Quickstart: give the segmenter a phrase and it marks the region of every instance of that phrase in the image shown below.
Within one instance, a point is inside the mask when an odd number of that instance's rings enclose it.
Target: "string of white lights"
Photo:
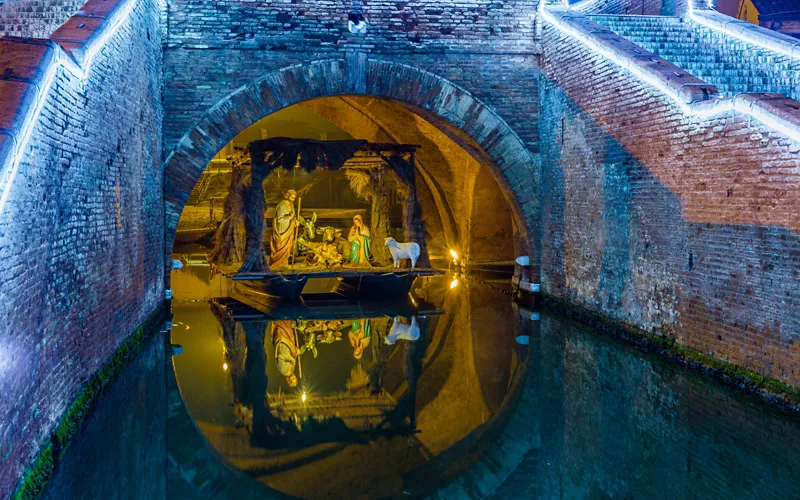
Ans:
[[[123,0],[124,4],[121,9],[115,12],[112,18],[99,26],[99,36],[89,40],[84,50],[84,57],[82,62],[78,63],[59,46],[55,45],[55,56],[45,71],[42,85],[37,86],[36,95],[33,103],[27,111],[20,128],[19,140],[14,140],[11,153],[3,167],[3,174],[0,178],[0,215],[4,212],[5,205],[18,172],[20,163],[48,97],[59,68],[63,68],[85,83],[88,79],[93,61],[109,40],[129,17],[136,4],[136,0]]]
[[[733,18],[727,23],[716,23],[704,13],[710,13],[721,15],[715,11],[698,11],[692,8],[690,3],[688,15],[691,20],[712,30],[723,33],[728,36],[765,49],[776,52],[796,60],[800,60],[800,43],[781,40],[772,32],[768,30],[749,23],[741,22],[741,25],[753,29],[753,33],[749,35],[745,32],[729,29],[728,25],[732,24],[736,25],[740,24],[737,19]],[[765,30],[760,36],[755,36],[759,31],[757,30]]]
[[[631,64],[629,59],[618,55],[611,50],[602,46],[562,21],[556,16],[552,14],[548,8],[540,3],[540,12],[544,20],[548,22],[561,32],[578,40],[593,52],[626,70],[640,80],[656,88],[677,104],[685,115],[703,118],[708,118],[728,112],[733,111],[747,115],[775,131],[795,141],[800,142],[800,129],[793,124],[780,118],[760,107],[754,106],[755,102],[749,102],[737,97],[729,98],[723,98],[696,103],[685,103],[676,91],[663,83],[653,74],[643,69],[637,65]]]

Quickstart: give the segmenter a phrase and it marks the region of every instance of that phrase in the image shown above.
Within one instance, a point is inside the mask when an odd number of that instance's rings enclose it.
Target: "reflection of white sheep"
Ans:
[[[411,318],[411,324],[400,322],[401,316],[396,316],[389,332],[384,342],[389,345],[393,345],[398,340],[402,340],[415,341],[419,339],[420,335],[420,330],[415,316]]]
[[[400,260],[405,259],[411,259],[411,267],[414,268],[420,255],[420,248],[419,244],[413,242],[407,243],[402,243],[398,242],[392,237],[385,238],[385,246],[388,247],[393,259],[394,268],[398,268]]]

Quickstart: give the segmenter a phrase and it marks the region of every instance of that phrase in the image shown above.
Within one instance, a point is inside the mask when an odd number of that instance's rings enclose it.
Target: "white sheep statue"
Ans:
[[[403,243],[398,242],[392,237],[385,238],[385,246],[388,247],[393,259],[394,268],[400,267],[399,263],[403,259],[411,259],[411,267],[414,268],[421,252],[419,244],[413,242]]]
[[[388,345],[393,345],[398,340],[417,341],[420,336],[420,329],[416,317],[412,316],[411,319],[411,323],[401,322],[402,316],[395,316],[389,333],[385,339],[385,343]]]

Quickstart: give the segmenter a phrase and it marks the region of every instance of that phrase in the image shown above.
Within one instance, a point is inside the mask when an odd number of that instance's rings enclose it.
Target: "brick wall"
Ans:
[[[534,33],[535,0],[504,2],[365,2],[364,9],[370,24],[366,36],[351,35],[346,28],[346,11],[342,4],[328,3],[301,4],[275,1],[256,4],[240,1],[211,2],[182,0],[169,2],[168,38],[165,53],[165,150],[179,152],[169,160],[175,166],[189,154],[212,156],[206,149],[222,148],[224,134],[254,122],[247,114],[263,103],[273,106],[275,89],[284,94],[276,102],[281,107],[292,103],[281,99],[306,99],[318,96],[319,89],[308,89],[307,76],[283,76],[265,86],[256,83],[282,69],[297,65],[307,67],[319,60],[341,60],[361,53],[369,63],[384,64],[398,75],[406,65],[417,72],[405,72],[409,78],[430,74],[482,101],[497,117],[483,122],[479,109],[454,109],[448,120],[465,119],[484,148],[501,150],[504,137],[512,130],[529,154],[524,170],[512,164],[498,165],[505,183],[526,194],[516,198],[530,203],[519,211],[529,222],[538,219],[538,163],[538,63]],[[363,88],[348,87],[344,92],[339,82],[328,82],[327,94],[372,92],[401,99],[417,99],[412,104],[446,108],[449,90],[438,84],[423,88],[421,81],[404,81],[366,72]],[[238,99],[249,110],[234,115],[230,97],[247,86],[253,97]],[[191,143],[192,153],[183,153],[179,141],[186,136]],[[174,214],[168,193],[168,227]],[[229,126],[223,126],[217,115],[227,113]],[[168,166],[167,188],[185,180],[171,181]],[[506,130],[491,136],[489,129]],[[190,173],[193,168],[175,167]]]
[[[448,0],[372,0],[363,2],[363,12],[370,24],[365,36],[352,35],[346,30],[350,2],[300,2],[285,0],[271,0],[260,2],[241,0],[169,0],[169,45],[202,48],[234,47],[248,49],[303,51],[334,50],[346,47],[386,51],[473,51],[480,49],[490,52],[523,50],[532,43],[533,21],[537,0],[511,0],[500,2],[485,0],[464,1]]]
[[[0,402],[0,497],[7,498],[18,479],[81,387],[163,301],[163,176],[161,168],[161,41],[158,29],[158,2],[152,0],[136,3],[133,13],[98,54],[86,82],[61,67],[33,132],[0,220],[0,363],[0,386],[4,395]],[[6,46],[2,52],[5,56],[23,49]]]
[[[721,95],[729,97],[744,93],[778,93],[800,100],[800,60],[758,46],[724,34],[695,22],[672,17],[630,16],[592,16],[592,19],[639,46],[674,64],[690,74],[717,87]],[[721,16],[723,22],[730,19]]]
[[[12,36],[46,38],[50,35],[85,3],[85,0],[7,0],[0,3],[0,36]]]
[[[795,386],[800,386],[800,290],[796,284],[800,273],[800,190],[800,146],[741,115],[730,112],[707,120],[686,117],[675,103],[588,51],[583,44],[545,28],[541,94],[542,117],[541,123],[543,212],[542,289],[641,328],[675,338],[678,342]]]

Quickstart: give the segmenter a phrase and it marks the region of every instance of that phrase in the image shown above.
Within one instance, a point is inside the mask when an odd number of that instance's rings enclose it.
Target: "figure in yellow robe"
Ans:
[[[295,388],[299,382],[295,372],[299,351],[295,341],[295,336],[291,320],[281,320],[277,321],[273,321],[271,330],[276,362],[279,373],[285,377],[288,385]]]
[[[283,199],[278,205],[273,220],[272,236],[270,242],[270,253],[269,266],[271,269],[278,268],[288,265],[292,251],[295,235],[295,229],[297,222],[294,206],[294,202],[297,193],[293,190],[288,190]]]

